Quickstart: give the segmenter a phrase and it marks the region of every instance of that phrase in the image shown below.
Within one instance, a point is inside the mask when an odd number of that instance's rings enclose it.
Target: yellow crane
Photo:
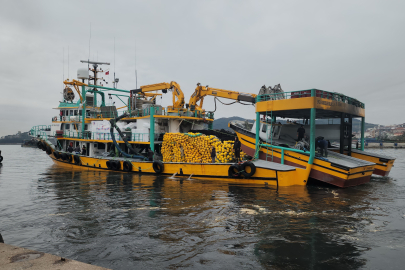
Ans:
[[[241,101],[249,102],[254,104],[255,102],[256,94],[246,93],[227,90],[208,87],[209,86],[203,87],[199,82],[194,92],[191,96],[188,105],[191,111],[197,110],[198,111],[204,111],[202,108],[205,95],[206,96],[211,96],[225,98],[234,100]],[[196,104],[200,101],[199,105]]]
[[[166,94],[168,89],[171,89],[173,93],[173,106],[167,106],[168,112],[172,111],[183,110],[184,106],[184,95],[181,89],[179,84],[174,81],[173,81],[169,83],[164,82],[164,83],[153,84],[147,85],[142,86],[138,89],[131,90],[131,94],[138,94],[145,97],[146,96],[154,96],[154,97],[159,94],[153,93],[149,93],[147,92],[157,91],[161,91]]]

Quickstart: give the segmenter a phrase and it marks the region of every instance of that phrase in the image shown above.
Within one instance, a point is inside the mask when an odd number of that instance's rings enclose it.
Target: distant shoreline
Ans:
[[[0,145],[20,145],[23,143],[0,143]]]

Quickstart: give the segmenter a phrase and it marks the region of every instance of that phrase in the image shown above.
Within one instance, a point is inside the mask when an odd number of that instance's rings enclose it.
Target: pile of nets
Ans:
[[[213,135],[204,135],[200,133],[189,133],[166,133],[163,138],[163,142],[161,151],[163,158],[163,162],[177,162],[200,163],[212,163],[211,154],[212,145],[214,146],[216,151],[216,163],[227,163],[235,160],[233,149],[234,141],[222,141]],[[241,158],[246,154],[241,151]]]

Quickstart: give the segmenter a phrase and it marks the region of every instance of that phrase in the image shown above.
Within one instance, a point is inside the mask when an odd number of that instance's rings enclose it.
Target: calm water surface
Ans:
[[[370,183],[356,187],[344,189],[316,185],[278,189],[204,180],[171,179],[163,177],[89,170],[74,170],[54,165],[45,152],[37,149],[0,145],[0,149],[5,159],[0,169],[0,230],[6,243],[41,251],[113,269],[189,268],[202,269],[403,269],[405,264],[405,150],[370,150],[398,157],[389,178],[373,177]]]

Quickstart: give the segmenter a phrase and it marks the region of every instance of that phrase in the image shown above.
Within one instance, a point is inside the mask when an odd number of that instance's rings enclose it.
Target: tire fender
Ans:
[[[81,160],[79,156],[78,155],[74,155],[73,157],[74,161],[75,164],[80,165],[81,164]]]
[[[241,171],[242,173],[245,178],[249,178],[253,176],[254,175],[256,171],[256,167],[254,163],[247,161],[249,162],[244,162],[241,167]],[[249,172],[246,171],[247,168],[249,168],[248,170]]]
[[[123,170],[127,172],[128,172],[132,171],[132,167],[133,167],[131,162],[129,161],[124,161],[123,164]]]
[[[153,168],[155,172],[155,173],[160,174],[164,171],[164,164],[160,161],[154,161],[153,164]]]
[[[237,164],[233,164],[229,167],[228,172],[228,176],[232,178],[239,178],[241,175],[241,169],[239,165]]]

